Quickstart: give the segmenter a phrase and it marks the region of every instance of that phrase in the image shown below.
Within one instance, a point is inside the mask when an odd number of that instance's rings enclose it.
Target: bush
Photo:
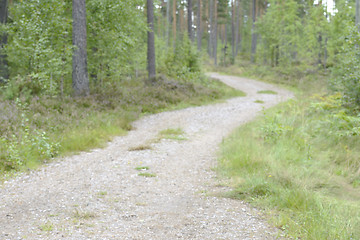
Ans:
[[[331,84],[334,90],[342,92],[345,101],[350,107],[354,107],[359,108],[360,106],[360,37],[356,27],[354,27],[349,30],[350,33],[344,39],[345,44],[342,49],[339,59],[339,64],[334,68],[333,72],[334,76],[333,80]]]
[[[182,41],[178,41],[175,48],[175,51],[168,51],[165,58],[165,63],[161,69],[160,67],[160,71],[172,78],[184,80],[195,80],[201,76],[199,74],[201,70],[200,59],[197,51],[188,38],[187,35],[184,35],[184,39]]]

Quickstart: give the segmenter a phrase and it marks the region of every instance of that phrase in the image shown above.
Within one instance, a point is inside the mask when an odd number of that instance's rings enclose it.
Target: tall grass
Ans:
[[[152,84],[146,84],[141,80],[137,79],[127,80],[120,83],[113,83],[94,90],[88,98],[54,97],[20,96],[16,101],[0,100],[0,175],[29,168],[36,167],[54,157],[88,150],[95,147],[101,147],[114,136],[125,134],[131,127],[131,122],[143,115],[173,109],[204,104],[235,96],[243,96],[242,92],[232,89],[219,82],[210,80],[202,77],[196,81],[190,82],[170,80],[162,77]]]
[[[230,178],[233,189],[227,196],[243,199],[269,211],[275,225],[285,231],[291,237],[302,239],[360,239],[360,147],[360,118],[341,106],[341,95],[317,95],[311,98],[303,96],[296,100],[292,100],[266,112],[254,122],[244,125],[222,144],[219,172]]]

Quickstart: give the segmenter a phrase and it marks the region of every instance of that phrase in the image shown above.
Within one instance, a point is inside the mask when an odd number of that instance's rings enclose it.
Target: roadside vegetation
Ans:
[[[360,122],[357,107],[351,107],[342,93],[328,90],[326,81],[330,76],[321,71],[298,78],[291,78],[292,89],[296,92],[297,97],[272,109],[264,111],[254,122],[246,124],[237,130],[222,144],[218,171],[224,177],[229,178],[229,185],[234,189],[225,196],[247,201],[256,206],[266,210],[275,226],[283,230],[291,237],[299,239],[360,239],[360,233],[360,163]],[[238,70],[238,75],[243,75],[266,79],[275,83],[285,83],[289,81],[273,69],[268,68],[268,74],[264,75],[256,66],[249,66],[246,72],[240,73],[241,68],[222,68],[222,72],[233,73]]]
[[[201,59],[213,66],[206,68],[230,74],[255,78],[279,84],[293,90],[297,98],[264,113],[258,120],[240,128],[222,146],[219,169],[230,181],[234,189],[228,196],[243,199],[268,210],[276,225],[295,239],[360,239],[360,162],[359,158],[360,126],[360,1],[336,0],[332,10],[322,1],[274,0],[145,1],[141,0],[83,0],[79,1],[59,0],[0,1],[0,178],[24,170],[35,167],[54,158],[102,146],[114,136],[124,134],[131,129],[131,122],[146,114],[209,103],[244,94],[205,77]],[[169,129],[159,134],[159,138],[184,139],[181,129]],[[150,144],[129,149],[133,151],[151,149]],[[42,226],[43,231],[52,231],[50,223]],[[72,41],[81,35],[81,44]],[[80,73],[73,62],[82,65]],[[270,90],[258,94],[277,94]],[[157,176],[144,172],[145,177]],[[88,34],[79,34],[81,29]],[[264,102],[255,100],[259,104]]]
[[[57,156],[61,156],[102,146],[114,136],[125,134],[131,127],[131,122],[146,114],[209,103],[222,99],[237,96],[243,96],[242,92],[234,90],[217,81],[209,79],[200,74],[198,79],[192,81],[176,80],[170,80],[161,76],[155,85],[148,85],[141,79],[124,80],[121,85],[114,84],[105,89],[99,89],[88,97],[75,99],[70,97],[57,98],[47,97],[26,97],[20,92],[15,101],[5,100],[0,100],[0,130],[1,134],[0,141],[0,170],[1,174],[32,168]]]

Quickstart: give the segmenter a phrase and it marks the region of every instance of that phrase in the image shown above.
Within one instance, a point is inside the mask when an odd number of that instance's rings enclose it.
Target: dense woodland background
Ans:
[[[130,122],[145,114],[202,104],[243,94],[206,78],[204,71],[217,71],[273,81],[292,88],[297,93],[297,99],[265,114],[263,118],[240,130],[225,144],[220,166],[231,177],[238,180],[230,197],[245,199],[271,211],[275,224],[291,236],[306,239],[359,239],[360,159],[360,47],[360,0],[170,0],[0,0],[1,42],[0,69],[0,171],[2,176],[7,177],[15,172],[32,168],[56,156],[86,150],[103,144],[113,136],[121,134],[132,128]],[[329,9],[330,3],[334,3],[334,9]]]
[[[147,34],[151,27],[154,28],[157,72],[175,78],[183,78],[200,70],[199,57],[214,59],[212,64],[226,66],[238,60],[249,60],[255,64],[273,67],[287,75],[301,75],[320,70],[327,70],[334,74],[332,85],[348,94],[349,102],[358,104],[360,99],[354,90],[358,88],[356,75],[358,30],[355,21],[355,1],[335,0],[336,8],[328,12],[325,1],[299,0],[264,0],[154,1],[147,1],[153,6],[155,14],[149,26],[146,20],[146,1],[87,0],[86,4],[87,38],[87,68],[91,90],[109,83],[120,82],[127,78],[136,78],[146,72]],[[42,95],[55,96],[72,94],[72,73],[73,42],[73,35],[81,30],[72,28],[79,21],[73,21],[72,1],[33,0],[25,1],[2,1],[2,29],[3,33],[2,46],[2,82],[7,85],[6,98],[15,99],[21,90],[15,89],[25,85],[30,95]],[[85,8],[85,3],[79,8]]]

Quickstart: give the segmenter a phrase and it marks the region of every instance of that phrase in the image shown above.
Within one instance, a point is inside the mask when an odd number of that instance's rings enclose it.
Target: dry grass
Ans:
[[[145,144],[146,145],[141,145],[133,147],[131,147],[127,150],[130,151],[141,151],[148,150],[152,150],[152,149],[151,145]]]

